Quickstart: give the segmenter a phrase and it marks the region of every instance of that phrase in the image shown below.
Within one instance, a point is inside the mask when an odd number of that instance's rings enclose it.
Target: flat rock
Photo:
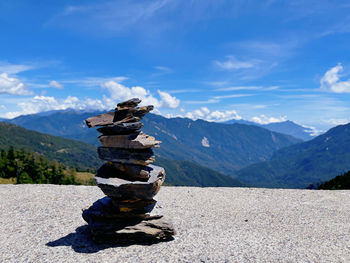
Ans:
[[[125,108],[118,110],[115,111],[115,115],[113,121],[114,123],[119,122],[131,122],[128,120],[132,120],[135,118],[140,118],[140,119],[146,114],[155,108],[151,105],[148,106],[146,106],[134,108]]]
[[[132,149],[133,150],[115,148],[105,147],[98,147],[98,154],[100,159],[107,161],[121,163],[126,163],[140,165],[147,165],[153,163],[155,160],[154,154],[152,150],[153,149],[144,149],[140,150]]]
[[[115,113],[113,110],[113,112],[109,112],[102,114],[90,117],[84,121],[86,122],[86,123],[89,128],[97,126],[103,126],[113,124],[113,121]]]
[[[128,180],[131,181],[147,181],[153,168],[147,166],[137,165],[127,164],[108,162],[103,165],[97,170],[97,175],[98,177],[107,178],[111,178],[115,177]]]
[[[144,125],[140,122],[134,122],[130,123],[125,123],[108,125],[97,129],[97,131],[98,131],[104,135],[113,135],[128,134],[136,132],[142,128],[143,126]]]
[[[144,243],[153,243],[165,241],[173,240],[173,237],[176,233],[173,226],[162,217],[160,218],[151,218],[143,220],[136,224],[129,226],[127,226],[120,230],[104,230],[102,231],[91,228],[92,239],[97,243],[114,243],[121,244],[125,243],[128,244],[133,243],[137,244]]]
[[[156,149],[162,141],[157,141],[154,137],[143,133],[144,132],[140,132],[138,133],[134,133],[126,135],[102,136],[104,135],[98,137],[98,138],[101,143],[103,147],[112,147],[128,149],[142,149],[155,147]]]
[[[119,211],[125,213],[139,214],[143,214],[150,213],[156,205],[157,201],[153,199],[151,200],[119,200],[111,199],[112,201],[113,206]]]
[[[133,108],[125,108],[119,109],[117,108],[115,112],[114,122],[116,122],[122,120],[127,117],[133,116],[142,118],[143,116],[154,109],[154,106],[152,105],[148,105],[150,106],[145,106]]]
[[[149,112],[153,110],[154,108],[154,106],[152,105],[147,105],[149,106],[144,106],[136,108],[135,112],[133,114],[134,116],[142,118],[143,117]]]
[[[86,222],[90,223],[91,220],[97,220],[104,221],[102,220],[123,221],[127,221],[133,218],[137,218],[137,220],[140,220],[151,217],[146,213],[150,213],[156,204],[156,200],[125,200],[121,201],[112,199],[106,196],[106,197],[100,199],[93,203],[93,205],[88,208],[83,210],[82,216]]]
[[[117,125],[120,124],[124,123],[137,122],[141,120],[141,118],[133,115],[129,115],[124,118],[119,120],[120,121],[115,121],[115,116],[116,112],[108,112],[106,113],[90,117],[84,121],[86,122],[86,123],[89,128],[97,126]]]
[[[93,205],[88,208],[83,210],[82,216],[84,220],[88,223],[90,230],[95,234],[104,234],[114,232],[122,229],[129,226],[133,226],[139,224],[144,220],[153,219],[158,219],[162,217],[161,215],[157,215],[153,216],[146,214],[147,212],[134,213],[126,212],[121,212],[119,208],[114,205],[112,201],[109,197],[105,197],[96,201]],[[155,204],[154,199],[148,202],[152,202]],[[154,205],[149,209],[152,210]],[[147,209],[142,210],[142,211],[146,211]],[[141,211],[140,209],[136,211]]]
[[[132,99],[122,102],[118,103],[117,106],[116,110],[118,110],[126,108],[135,108],[140,102],[141,104],[141,100],[137,98],[132,98]]]
[[[104,178],[95,176],[96,184],[105,194],[113,199],[126,200],[135,200],[139,199],[146,200],[152,200],[153,198],[158,192],[165,179],[165,172],[164,168],[154,165],[150,165],[153,169],[151,172],[150,178],[145,182],[141,181],[130,181],[118,178]]]

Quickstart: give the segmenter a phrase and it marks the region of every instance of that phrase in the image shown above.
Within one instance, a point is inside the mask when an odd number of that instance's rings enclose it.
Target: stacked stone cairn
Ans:
[[[159,147],[160,141],[140,131],[143,125],[140,121],[144,115],[153,110],[153,106],[137,107],[141,100],[136,98],[119,103],[114,111],[88,118],[86,122],[89,128],[99,126],[98,131],[103,134],[98,137],[102,145],[98,150],[99,158],[107,162],[99,168],[95,177],[96,184],[107,196],[97,201],[90,207],[84,210],[82,216],[89,226],[94,241],[98,243],[151,243],[172,240],[175,232],[171,224],[165,221],[162,215],[154,215],[150,214],[156,203],[153,198],[158,192],[165,179],[165,173],[164,168],[152,165],[155,160],[151,147]]]

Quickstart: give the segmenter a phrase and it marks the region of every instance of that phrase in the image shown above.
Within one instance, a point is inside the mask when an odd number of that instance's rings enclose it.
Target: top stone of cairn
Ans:
[[[116,110],[122,110],[130,108],[135,108],[141,101],[141,100],[137,98],[133,98],[133,99],[128,100],[117,104],[117,106]]]
[[[128,128],[133,129],[140,129],[142,126],[142,124],[138,122],[141,120],[143,116],[155,108],[152,105],[140,107],[136,106],[142,101],[138,98],[134,98],[127,101],[117,104],[117,108],[113,111],[91,117],[86,120],[86,123],[89,128],[99,126],[106,127],[110,128],[105,130],[111,130],[111,125],[116,130],[127,130]]]

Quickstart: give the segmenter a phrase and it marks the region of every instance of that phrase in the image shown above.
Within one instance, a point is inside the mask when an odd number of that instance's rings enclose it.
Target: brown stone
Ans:
[[[145,107],[131,108],[126,108],[119,110],[114,111],[116,112],[110,112],[94,116],[89,118],[85,120],[86,123],[89,128],[97,126],[101,126],[114,125],[125,123],[136,122],[140,121],[144,115],[148,113],[149,111],[153,110],[153,106],[143,106]]]
[[[165,179],[165,172],[164,168],[152,165],[149,166],[153,168],[150,178],[146,182],[138,181],[130,181],[118,178],[104,178],[95,176],[96,184],[105,194],[113,199],[126,200],[135,200],[139,199],[146,200],[152,200],[153,198],[158,192]]]
[[[118,121],[114,121],[114,112],[110,112],[103,114],[94,116],[87,119],[86,120],[86,124],[87,124],[89,128],[97,126],[117,125],[120,124],[133,122],[137,122],[141,120],[141,118],[140,117],[130,116],[125,117],[125,118]]]
[[[122,102],[118,103],[117,106],[116,110],[118,110],[126,108],[135,108],[141,101],[141,100],[137,98],[135,98]]]
[[[134,133],[136,132],[143,127],[143,124],[140,122],[134,122],[132,123],[123,123],[116,125],[109,125],[98,128],[97,131],[103,134],[104,135],[114,135],[129,134]]]
[[[155,217],[143,220],[135,224],[127,226],[119,230],[116,230],[111,227],[107,229],[97,229],[91,228],[92,239],[97,243],[125,244],[149,244],[173,240],[173,237],[176,233],[172,224],[168,222],[162,217]],[[106,227],[108,225],[103,225]]]
[[[146,212],[150,212],[156,203],[153,199],[148,201],[140,200],[129,200],[117,201],[105,196],[104,198],[97,200],[93,205],[88,208],[83,210],[83,218],[88,224],[94,241],[100,243],[126,243],[130,244],[135,243],[151,243],[170,240],[175,233],[173,226],[160,215],[150,215]],[[133,212],[127,211],[123,213],[123,207],[133,207]]]
[[[127,180],[132,181],[147,181],[150,176],[151,171],[153,170],[151,167],[147,166],[137,165],[108,162],[103,165],[97,170],[97,175],[98,177],[107,178],[118,178]]]
[[[88,208],[83,210],[83,217],[86,222],[90,223],[91,220],[108,221],[108,220],[119,221],[123,221],[131,219],[135,219],[140,220],[151,217],[146,213],[150,213],[154,207],[156,203],[155,199],[149,200],[126,200],[120,201],[111,199],[111,198],[106,196],[106,197],[100,199],[93,203],[93,205]]]
[[[128,175],[129,177],[141,180],[141,181],[146,179],[146,180],[150,177],[150,173],[154,169],[149,166],[137,165],[127,164],[117,163],[113,163],[114,166],[121,171]]]
[[[142,149],[154,147],[156,148],[160,146],[158,144],[162,142],[160,141],[155,140],[155,138],[142,132],[138,132],[140,133],[134,133],[126,135],[102,136],[104,135],[98,137],[98,138],[101,143],[103,147],[112,147],[128,149]]]
[[[115,200],[111,199],[113,204],[116,209],[122,213],[141,214],[143,214],[151,212],[154,207],[156,203],[156,200],[152,199],[153,200],[140,200],[142,199],[136,200]]]
[[[146,114],[154,109],[154,106],[152,105],[147,105],[149,106],[145,106],[136,108],[136,109],[133,115],[137,117],[143,118]]]
[[[152,163],[156,160],[155,159],[152,149],[144,149],[140,150],[132,149],[123,149],[107,147],[98,147],[98,154],[100,159],[107,161],[119,163],[124,163],[140,165],[147,165]]]
[[[122,121],[127,122],[126,120],[132,119],[133,117],[137,117],[141,119],[143,116],[155,108],[151,105],[147,106],[146,106],[134,108],[126,108],[120,109],[115,111],[115,115],[113,121],[114,122],[118,122]]]
[[[113,124],[113,120],[115,112],[110,112],[106,113],[87,118],[89,119],[84,120],[89,128],[97,126],[104,126],[108,125]]]

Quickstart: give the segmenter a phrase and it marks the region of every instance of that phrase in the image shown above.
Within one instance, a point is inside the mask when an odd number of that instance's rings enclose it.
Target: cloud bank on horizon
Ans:
[[[232,119],[244,119],[263,124],[291,120],[298,123],[323,129],[350,121],[350,36],[350,6],[347,1],[339,1],[335,4],[325,0],[317,1],[230,1],[226,0],[210,1],[130,0],[86,1],[76,4],[54,1],[37,7],[34,2],[14,0],[0,3],[0,12],[3,23],[0,27],[1,33],[7,40],[0,42],[1,53],[0,58],[0,117],[8,118],[52,110],[64,110],[70,108],[78,110],[110,110],[120,101],[135,97],[141,98],[144,104],[154,104],[157,113],[169,117],[178,116],[211,121],[224,121]]]

